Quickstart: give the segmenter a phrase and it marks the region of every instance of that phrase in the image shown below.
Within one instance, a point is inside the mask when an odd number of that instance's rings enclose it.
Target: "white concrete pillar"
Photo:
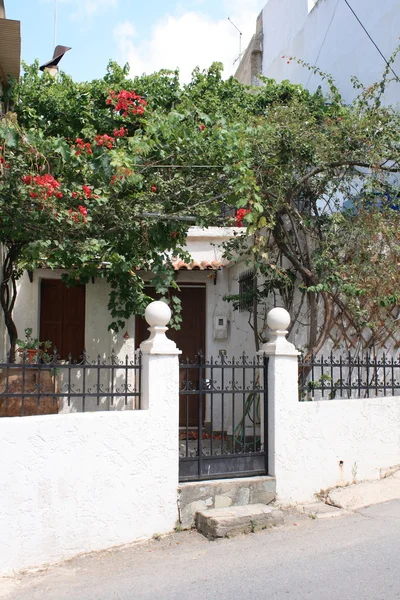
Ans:
[[[259,353],[269,356],[268,375],[268,456],[269,474],[276,477],[277,493],[278,497],[280,486],[285,481],[285,458],[291,450],[290,435],[290,422],[295,423],[298,406],[298,352],[293,344],[287,341],[286,337],[288,333],[287,328],[290,323],[290,315],[284,308],[273,308],[267,316],[267,323],[271,332],[270,341],[263,345]]]
[[[171,317],[171,311],[167,304],[161,301],[154,301],[147,306],[145,313],[145,318],[149,326],[150,337],[140,344],[142,355],[142,378],[141,409],[145,410],[166,402],[170,404],[176,424],[175,434],[178,435],[179,398],[179,369],[178,356],[181,352],[173,341],[166,337],[167,325]]]
[[[141,404],[141,410],[147,410],[153,429],[152,433],[155,441],[143,439],[143,447],[148,443],[152,443],[160,448],[159,463],[161,475],[154,486],[153,494],[163,499],[160,513],[167,515],[162,523],[165,531],[165,523],[170,523],[166,530],[172,530],[178,518],[176,501],[179,482],[179,367],[178,356],[181,352],[173,341],[166,337],[167,325],[171,317],[171,311],[166,303],[160,301],[156,301],[149,304],[145,312],[145,318],[149,326],[150,337],[140,344],[142,355]],[[161,524],[156,531],[161,531]]]

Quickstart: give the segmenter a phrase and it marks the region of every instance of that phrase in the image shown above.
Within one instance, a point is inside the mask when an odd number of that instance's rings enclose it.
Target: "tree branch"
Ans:
[[[353,167],[376,169],[377,168],[385,172],[391,172],[393,173],[400,172],[400,166],[395,168],[391,167],[385,167],[387,160],[380,165],[373,165],[369,163],[365,163],[358,161],[345,160],[331,163],[327,165],[316,167],[309,172],[300,179],[297,185],[297,189],[311,178],[318,174],[328,170],[334,168],[342,166]]]

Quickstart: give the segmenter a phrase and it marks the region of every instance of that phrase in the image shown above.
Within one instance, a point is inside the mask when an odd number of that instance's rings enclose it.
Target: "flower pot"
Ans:
[[[32,416],[36,415],[57,414],[59,410],[59,397],[52,395],[58,392],[57,378],[51,369],[30,367],[28,368],[22,365],[3,370],[0,374],[0,417]],[[27,359],[25,364],[28,364]]]
[[[30,349],[23,348],[19,348],[18,351],[21,357],[21,362],[29,363],[30,364],[37,363],[40,355],[40,350],[36,348]]]

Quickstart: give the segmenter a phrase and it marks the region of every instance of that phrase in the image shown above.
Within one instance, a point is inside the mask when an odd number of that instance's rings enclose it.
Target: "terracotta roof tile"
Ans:
[[[181,270],[216,270],[220,269],[223,265],[221,261],[214,260],[212,261],[203,261],[199,262],[192,260],[191,262],[187,263],[182,260],[174,260],[173,263],[174,269],[178,271]]]

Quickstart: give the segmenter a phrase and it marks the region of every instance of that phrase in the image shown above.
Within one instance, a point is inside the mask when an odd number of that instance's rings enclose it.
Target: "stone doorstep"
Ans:
[[[207,537],[216,538],[230,537],[236,535],[258,531],[284,523],[282,511],[270,507],[263,504],[249,504],[251,505],[206,510],[197,512],[196,519],[196,524],[198,531]]]
[[[252,477],[213,480],[181,483],[178,490],[180,513],[180,522],[183,527],[188,528],[195,526],[195,514],[207,510],[254,504],[266,505],[274,501],[276,485],[275,478],[268,476],[254,476]]]

